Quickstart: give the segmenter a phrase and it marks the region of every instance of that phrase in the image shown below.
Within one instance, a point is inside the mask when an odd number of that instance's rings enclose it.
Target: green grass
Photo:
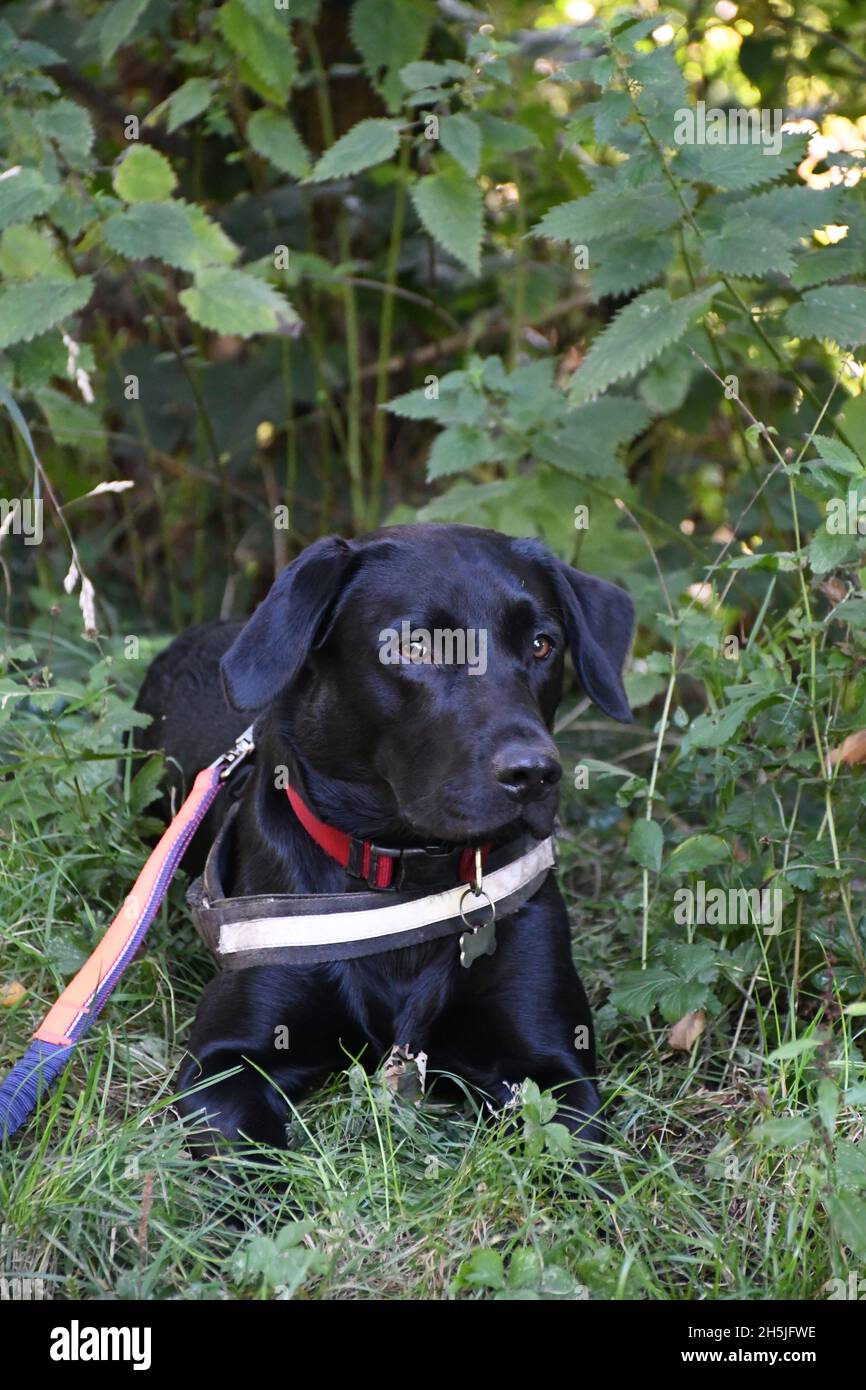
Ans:
[[[55,1094],[4,1157],[0,1187],[8,1268],[51,1280],[58,1297],[268,1297],[287,1289],[298,1296],[330,1298],[488,1296],[511,1269],[522,1296],[577,1297],[582,1286],[592,1298],[815,1297],[836,1266],[821,1197],[824,1178],[811,1152],[754,1151],[741,1139],[778,1099],[761,1087],[774,1081],[756,1056],[741,1048],[729,1082],[717,1089],[704,1080],[725,1060],[719,1046],[710,1046],[692,1063],[664,1049],[662,1035],[620,1037],[616,1022],[601,1040],[614,1141],[593,1186],[552,1153],[538,1153],[524,1126],[485,1124],[470,1100],[462,1110],[396,1099],[354,1066],[301,1108],[292,1125],[292,1149],[265,1179],[254,1164],[224,1159],[211,1169],[189,1159],[181,1126],[170,1111],[173,1072],[206,970],[176,895],[147,955],[134,965]],[[3,1030],[3,1062],[10,1063],[50,993],[45,974],[24,959],[19,972],[34,990]],[[582,905],[581,964],[593,994],[603,993],[597,948],[607,928],[598,905]],[[27,886],[34,927],[41,913],[40,877]],[[737,1158],[736,1177],[726,1177],[720,1142]],[[269,1240],[299,1240],[280,1252]]]
[[[853,1102],[863,1068],[849,1031],[824,1062],[853,1103],[842,1102],[830,1138],[816,1118],[810,1051],[780,1063],[767,1058],[787,1034],[790,940],[780,937],[767,959],[770,972],[725,996],[725,1006],[689,1055],[670,1051],[666,1025],[621,1017],[607,998],[621,971],[640,960],[640,913],[627,904],[639,873],[623,853],[624,826],[567,828],[560,869],[575,923],[575,955],[595,1010],[612,1139],[593,1182],[577,1175],[531,1093],[511,1121],[488,1122],[475,1095],[456,1107],[395,1097],[348,1058],[346,1071],[294,1113],[290,1148],[271,1169],[229,1156],[207,1167],[188,1156],[184,1128],[172,1110],[173,1080],[202,986],[212,970],[184,909],[182,883],[175,883],[148,940],[52,1095],[0,1156],[0,1274],[42,1278],[53,1297],[405,1299],[489,1297],[627,1299],[821,1298],[830,1276],[846,1277],[851,1261],[827,1217],[835,1191],[862,1191],[861,1116]],[[30,1033],[121,902],[144,856],[145,820],[105,752],[121,745],[130,692],[106,696],[104,671],[95,670],[67,709],[12,719],[6,730],[17,761],[14,781],[0,782],[5,828],[0,884],[3,986],[18,981],[27,993],[0,1013],[0,1066],[7,1071],[27,1044]],[[807,1117],[805,1137],[753,1142],[753,1126],[789,1115]],[[817,1029],[825,1003],[817,998],[808,1031]]]

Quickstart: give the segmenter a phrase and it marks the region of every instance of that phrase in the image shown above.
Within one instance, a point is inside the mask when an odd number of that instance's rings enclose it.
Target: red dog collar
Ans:
[[[407,865],[425,859],[443,867],[452,857],[433,850],[392,848],[380,846],[369,840],[361,840],[322,821],[313,813],[293,787],[287,785],[286,792],[293,811],[308,834],[320,848],[355,877],[362,879],[373,889],[386,889],[404,886]],[[459,852],[455,882],[474,881],[476,847],[468,846]],[[489,842],[480,847],[483,868],[486,863],[491,847]]]

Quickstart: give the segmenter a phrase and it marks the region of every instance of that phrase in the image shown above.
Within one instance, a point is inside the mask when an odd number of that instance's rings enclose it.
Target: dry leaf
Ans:
[[[841,763],[853,766],[860,763],[866,762],[866,729],[857,731],[846,738],[841,747],[831,751],[829,757],[830,766]]]
[[[706,1014],[699,1009],[688,1013],[675,1023],[668,1033],[668,1045],[674,1050],[678,1051],[689,1052],[697,1040],[702,1034],[706,1025]]]
[[[585,355],[576,345],[571,344],[564,353],[558,367],[556,377],[557,385],[561,388],[565,387],[573,374],[583,362]]]
[[[424,1093],[426,1084],[427,1056],[423,1051],[413,1055],[408,1045],[394,1045],[383,1067],[384,1080],[390,1090],[412,1100],[420,1099]]]
[[[841,603],[847,596],[848,590],[845,584],[837,577],[834,576],[825,580],[818,586],[821,592],[835,605]]]
[[[26,993],[25,987],[19,981],[14,981],[0,986],[0,1007],[8,1008],[13,1006],[23,998]]]

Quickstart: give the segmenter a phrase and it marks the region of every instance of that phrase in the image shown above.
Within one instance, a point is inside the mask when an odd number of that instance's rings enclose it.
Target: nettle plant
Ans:
[[[746,420],[737,402],[739,385],[768,372],[783,376],[805,420],[825,406],[817,386],[840,354],[866,343],[866,220],[856,158],[842,153],[826,166],[837,170],[839,182],[821,189],[809,186],[794,172],[807,153],[808,135],[744,124],[729,132],[703,131],[674,51],[647,37],[662,24],[659,16],[640,21],[626,15],[605,31],[580,31],[593,56],[564,64],[543,77],[568,91],[572,108],[565,125],[565,147],[584,150],[577,177],[585,186],[580,196],[547,210],[528,235],[569,246],[591,305],[627,299],[566,370],[566,389],[555,389],[551,363],[536,363],[509,376],[498,359],[474,359],[468,368],[393,400],[388,408],[402,417],[433,420],[445,427],[428,456],[430,481],[496,465],[474,492],[460,484],[428,507],[427,515],[453,517],[480,504],[493,518],[559,489],[556,473],[585,482],[587,493],[608,498],[629,484],[621,450],[661,416],[675,417],[713,368],[721,379],[712,389],[736,428],[742,452],[731,460],[732,471],[754,466],[753,452],[762,432]],[[839,423],[838,467],[858,470],[862,440],[852,441]],[[573,507],[559,507],[559,541],[565,543]],[[699,427],[707,421],[705,410],[691,417]]]
[[[385,417],[373,408],[387,400],[390,356],[401,294],[428,323],[455,322],[434,299],[401,288],[430,258],[433,245],[446,252],[445,287],[479,277],[484,228],[493,229],[484,194],[541,142],[534,129],[513,118],[516,44],[444,20],[428,0],[356,0],[347,30],[356,57],[349,76],[368,81],[366,105],[387,114],[366,116],[337,136],[335,86],[318,50],[318,0],[230,0],[212,8],[117,0],[77,27],[93,6],[71,3],[57,28],[58,49],[19,36],[0,21],[1,142],[7,168],[0,182],[0,378],[18,401],[36,410],[56,444],[91,448],[94,458],[106,461],[106,416],[139,441],[153,472],[167,453],[204,460],[225,493],[255,455],[257,421],[274,420],[287,437],[285,489],[290,499],[309,485],[298,458],[312,435],[320,477],[322,522],[361,528],[380,519],[386,450]],[[118,72],[106,130],[69,94],[96,65]],[[125,77],[121,58],[133,44],[154,76],[167,66],[178,86],[156,103]],[[305,142],[290,111],[297,102],[313,107],[324,147],[317,156]],[[374,343],[373,402],[365,398],[361,362]],[[295,418],[300,405],[312,428],[299,442]],[[227,407],[224,368],[231,358],[234,401]],[[226,520],[228,565],[238,537]],[[422,58],[429,45],[458,57]],[[266,466],[269,495],[283,489]],[[334,500],[345,478],[349,506]],[[349,193],[363,174],[363,198]],[[235,345],[260,340],[247,356]]]
[[[427,476],[454,481],[421,515],[542,531],[570,560],[630,581],[643,620],[638,660],[628,679],[634,705],[657,701],[656,749],[648,777],[588,758],[593,812],[576,796],[572,810],[582,824],[598,823],[608,789],[616,814],[634,813],[629,843],[642,883],[623,899],[623,925],[631,939],[635,914],[641,923],[641,967],[619,973],[611,1003],[626,1017],[699,1018],[687,1046],[695,1046],[708,1016],[753,995],[769,1006],[777,1042],[801,1009],[817,1028],[802,1045],[785,1043],[774,1060],[800,1059],[804,1076],[818,1084],[818,1126],[769,1127],[763,1137],[797,1145],[833,1132],[840,1093],[861,1065],[850,1035],[866,979],[866,919],[858,905],[862,790],[847,766],[862,761],[866,698],[861,500],[866,492],[866,413],[857,386],[866,331],[866,229],[862,187],[847,155],[819,190],[799,178],[807,136],[763,128],[774,140],[679,143],[677,136],[696,114],[673,50],[646,41],[659,18],[626,20],[586,38],[605,50],[548,75],[573,94],[567,138],[594,147],[580,165],[587,190],[544,214],[530,235],[568,245],[592,303],[626,300],[559,379],[549,359],[507,369],[499,357],[472,357],[467,366],[397,398],[387,407],[399,417],[438,423]],[[779,927],[746,916],[675,922],[674,892],[700,878],[726,890],[773,890],[782,907]],[[688,513],[723,528],[708,560]],[[657,475],[674,463],[666,495]],[[857,1088],[845,1092],[851,1106],[863,1100]]]

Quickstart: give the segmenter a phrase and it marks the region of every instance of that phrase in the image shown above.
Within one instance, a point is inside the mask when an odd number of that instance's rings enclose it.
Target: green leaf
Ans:
[[[419,60],[405,65],[400,71],[400,80],[409,91],[418,91],[428,88],[434,89],[444,84],[455,81],[454,74],[448,65],[427,60]]]
[[[160,153],[148,145],[136,143],[128,151],[114,170],[112,179],[116,194],[125,201],[131,203],[162,201],[170,197],[178,179],[168,160]]]
[[[663,833],[659,823],[653,820],[643,818],[634,822],[629,835],[629,851],[642,868],[659,872],[662,865],[663,843]]]
[[[25,71],[62,63],[64,59],[57,51],[44,44],[24,39],[4,20],[0,20],[0,62],[4,70]]]
[[[677,846],[670,855],[666,869],[670,873],[684,873],[702,870],[708,866],[729,861],[731,856],[729,844],[719,837],[711,834],[698,834],[688,838]]]
[[[0,271],[5,279],[24,280],[31,279],[38,275],[55,276],[59,278],[74,279],[74,274],[62,258],[49,231],[44,226],[17,224],[6,229],[0,238]]]
[[[484,145],[493,151],[499,153],[517,153],[530,148],[539,148],[541,143],[534,131],[517,121],[506,120],[484,111],[474,111],[470,117],[479,127]]]
[[[637,135],[637,130],[633,124],[635,117],[631,100],[626,92],[613,89],[605,90],[597,101],[581,104],[575,121],[566,129],[566,136],[578,143],[585,141],[593,132],[600,143],[611,144],[620,149],[632,145]]]
[[[566,473],[579,477],[608,477],[617,471],[616,452],[643,431],[651,419],[651,412],[638,401],[625,397],[604,397],[571,410],[565,417],[564,423],[533,440],[533,454]]]
[[[304,179],[309,175],[311,168],[310,156],[291,119],[287,116],[269,109],[261,109],[252,116],[247,126],[246,135],[253,149],[282,172],[298,179]]]
[[[843,1244],[849,1247],[859,1260],[866,1259],[866,1205],[861,1194],[842,1192],[827,1198],[825,1204],[836,1235]]]
[[[26,222],[48,211],[60,196],[61,190],[58,186],[47,182],[35,168],[21,168],[7,171],[0,178],[0,230],[15,223]]]
[[[817,575],[826,574],[841,565],[853,562],[859,554],[864,539],[847,533],[830,533],[825,524],[815,531],[806,551],[811,570]]]
[[[353,45],[360,54],[369,77],[385,100],[390,112],[399,110],[403,92],[400,71],[423,56],[435,14],[434,8],[423,0],[356,0],[350,16],[350,35]]]
[[[452,254],[476,276],[480,270],[480,255],[483,221],[482,193],[476,183],[460,170],[449,168],[425,177],[412,186],[411,195],[415,209],[425,229],[444,249]]]
[[[71,168],[82,168],[88,163],[94,140],[94,130],[89,113],[81,106],[67,99],[59,99],[35,114],[33,122],[44,138],[51,141],[57,148]]]
[[[0,292],[0,349],[18,342],[28,342],[85,306],[93,293],[94,284],[92,277],[84,276],[74,280],[44,277],[9,286]]]
[[[35,394],[36,402],[46,417],[51,435],[57,443],[76,447],[94,459],[104,459],[107,453],[107,439],[102,422],[94,406],[88,406],[58,390],[48,387],[41,387]]]
[[[828,1135],[832,1136],[835,1130],[839,1103],[839,1090],[830,1077],[822,1077],[819,1081],[817,1089],[817,1110],[823,1128]]]
[[[649,672],[640,672],[632,670],[624,674],[623,681],[629,706],[634,710],[647,704],[664,690],[667,684],[663,676]],[[591,769],[593,761],[585,758],[580,761]],[[633,773],[620,771],[617,775],[631,777]]]
[[[774,702],[779,697],[775,691],[756,689],[745,696],[731,700],[729,704],[716,711],[698,716],[693,722],[683,738],[681,748],[682,756],[696,748],[720,748],[728,744],[746,721],[760,709]]]
[[[640,1018],[651,1013],[663,991],[670,986],[673,978],[670,972],[661,967],[653,966],[643,971],[631,970],[621,972],[616,986],[611,994],[611,1001],[617,1010],[629,1017]]]
[[[703,207],[708,210],[720,205],[725,209],[725,222],[733,226],[738,218],[755,219],[770,224],[790,234],[792,245],[798,238],[809,236],[813,230],[835,221],[839,210],[840,195],[837,189],[814,190],[802,184],[782,186],[745,197],[733,202],[728,198],[713,197]]]
[[[793,1040],[781,1045],[770,1053],[767,1058],[768,1062],[791,1060],[812,1053],[821,1045],[821,1038],[813,1036]]]
[[[753,1127],[748,1136],[752,1142],[760,1144],[770,1144],[783,1148],[797,1148],[810,1141],[814,1136],[815,1132],[809,1119],[803,1116],[773,1118]]]
[[[243,80],[266,99],[282,105],[285,101],[297,74],[297,57],[287,29],[281,22],[273,6],[251,7],[240,0],[228,0],[217,12],[217,22],[226,41],[241,60],[240,73]]]
[[[589,245],[596,237],[602,246],[610,237],[642,235],[646,237],[673,227],[679,221],[681,210],[669,187],[658,183],[637,188],[605,186],[582,197],[552,208],[532,230],[531,235]]]
[[[673,166],[673,171],[677,177],[711,185],[722,190],[733,191],[750,188],[779,179],[805,157],[808,142],[805,136],[784,133],[780,152],[774,155],[768,147],[758,143],[738,143],[697,146],[682,146]]]
[[[467,471],[480,464],[491,461],[496,455],[495,447],[488,433],[468,425],[455,425],[448,427],[438,435],[432,446],[428,460],[427,475],[429,481]]]
[[[613,295],[620,297],[651,284],[664,273],[672,260],[675,248],[673,238],[661,236],[649,239],[636,235],[601,240],[597,249],[594,242],[589,262],[592,296],[594,300]]]
[[[459,1267],[456,1281],[459,1287],[474,1287],[496,1289],[503,1289],[505,1285],[504,1265],[501,1254],[497,1250],[480,1248],[475,1250]]]
[[[71,241],[77,240],[95,219],[97,207],[96,200],[87,193],[81,185],[73,186],[68,180],[60,197],[51,210],[51,222]]]
[[[851,449],[840,441],[831,437],[815,434],[811,440],[813,447],[819,452],[819,461],[836,470],[851,475],[863,475],[864,467]]]
[[[208,269],[198,274],[195,285],[180,294],[179,298],[190,317],[199,324],[218,333],[249,337],[259,333],[286,334],[299,319],[289,303],[268,284],[241,270]]]
[[[399,127],[395,122],[382,118],[367,118],[355,125],[331,146],[316,163],[307,181],[316,182],[353,174],[391,158],[397,150],[399,142]]]
[[[182,206],[169,202],[138,203],[108,219],[103,229],[106,242],[115,251],[131,260],[157,259],[180,269],[193,270],[200,262],[199,250],[189,217]]]
[[[797,266],[791,278],[795,289],[803,290],[860,275],[866,267],[866,258],[861,250],[852,246],[848,246],[844,243],[823,248],[805,257]]]
[[[160,795],[161,789],[160,785],[165,772],[165,762],[162,755],[155,755],[147,760],[135,775],[130,784],[129,806],[133,814],[139,814]]]
[[[219,224],[211,220],[200,206],[194,203],[182,203],[183,207],[189,220],[197,245],[196,266],[201,267],[218,264],[228,265],[235,261],[239,254],[239,248],[227,235]]]
[[[9,350],[10,358],[14,361],[16,384],[25,390],[33,392],[47,385],[55,378],[63,378],[67,375],[68,350],[63,343],[61,331],[55,328],[39,335],[31,342],[14,344]]]
[[[446,402],[443,402],[438,394],[434,397],[428,396],[425,388],[418,389],[404,393],[394,398],[384,406],[387,411],[403,418],[415,420],[445,420],[447,416]]]
[[[668,415],[679,409],[687,397],[693,379],[697,372],[697,364],[688,351],[687,338],[649,366],[641,377],[637,387],[640,398],[654,414]]]
[[[117,0],[99,16],[99,45],[103,63],[109,62],[116,52],[129,38],[139,20],[148,7],[150,0]]]
[[[486,409],[484,398],[480,392],[467,385],[453,381],[454,376],[463,377],[464,373],[451,373],[439,383],[439,393],[434,397],[429,396],[426,388],[419,388],[396,397],[384,407],[389,411],[403,418],[418,420],[434,420],[442,424],[477,424],[484,416]]]
[[[166,129],[171,133],[197,117],[208,108],[212,98],[212,84],[207,78],[195,77],[187,80],[172,94],[168,104],[169,116]]]
[[[593,342],[584,362],[571,379],[571,398],[576,404],[603,391],[615,381],[635,375],[684,334],[693,321],[710,303],[719,286],[714,285],[673,301],[665,289],[655,288],[645,291],[618,313],[614,319]]]
[[[508,1284],[513,1287],[520,1288],[534,1287],[540,1284],[542,1273],[542,1265],[540,1257],[532,1248],[520,1247],[512,1253],[508,1271]]]
[[[791,275],[794,263],[790,250],[791,232],[755,218],[737,216],[719,234],[707,237],[702,246],[705,262],[712,270],[736,276],[759,277],[771,271]]]
[[[758,570],[776,572],[792,572],[797,570],[798,564],[795,552],[788,552],[777,551],[769,553],[737,556],[724,562],[725,567],[729,569]]]
[[[657,1004],[667,1022],[675,1022],[687,1013],[699,1008],[716,1015],[721,1007],[708,986],[719,974],[713,946],[702,940],[691,944],[669,943],[663,949],[664,963],[653,964],[645,970],[623,970],[610,999],[619,1011],[631,1017],[641,1017],[648,1014]]]
[[[828,340],[842,347],[856,347],[866,342],[866,287],[851,285],[829,285],[809,292],[785,314],[785,327],[793,336]]]
[[[458,114],[444,117],[439,124],[439,138],[442,148],[460,164],[469,176],[473,178],[478,174],[480,166],[482,138],[479,127],[466,115]]]

